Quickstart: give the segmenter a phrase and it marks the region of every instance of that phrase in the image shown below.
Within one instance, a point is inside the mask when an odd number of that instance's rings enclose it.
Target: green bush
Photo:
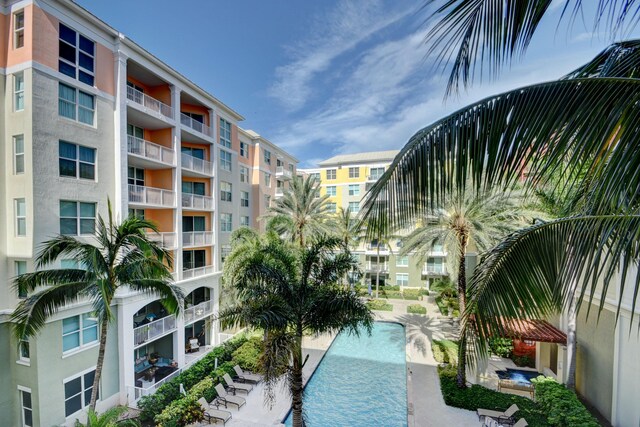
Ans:
[[[457,366],[458,356],[458,342],[450,340],[433,340],[431,345],[435,360],[440,363],[449,363]]]
[[[403,299],[403,295],[402,292],[398,291],[390,290],[386,290],[385,289],[384,294],[386,298],[399,299]]]
[[[422,294],[420,289],[406,289],[403,291],[403,295],[404,299],[409,300],[419,300]]]
[[[531,381],[535,384],[535,390],[536,402],[547,417],[549,425],[560,427],[578,426],[591,427],[596,427],[600,425],[579,400],[574,392],[568,389],[563,385],[558,383],[552,378],[548,378],[541,376]]]
[[[526,367],[535,368],[535,359],[531,357],[524,355],[526,356],[517,356],[513,355],[512,358],[517,367]]]
[[[501,357],[508,358],[511,356],[513,349],[513,339],[496,337],[490,339],[489,342],[490,351],[495,355]]]
[[[393,309],[393,305],[386,302],[378,299],[379,300],[373,300],[369,301],[366,303],[368,307],[372,310],[387,311],[392,311]]]
[[[533,401],[525,397],[502,393],[488,389],[479,385],[473,385],[464,389],[458,388],[456,381],[456,371],[452,364],[445,367],[438,367],[441,391],[446,404],[455,407],[475,411],[479,408],[502,411],[515,404],[519,407],[519,411],[515,415],[516,421],[520,418],[525,418],[530,427],[538,427],[549,426],[544,412],[540,406]]]
[[[407,313],[411,314],[415,314],[426,315],[427,311],[425,307],[419,304],[412,304],[407,306]]]
[[[452,316],[457,317],[459,316],[459,303],[457,297],[447,297],[439,296],[434,299],[442,315],[448,316],[449,308],[451,308]]]
[[[258,371],[258,361],[263,349],[261,337],[252,337],[235,351],[232,356],[234,361],[244,370],[254,371]]]
[[[430,295],[430,291],[428,289],[424,288],[420,288],[420,294],[425,296],[429,296]]]
[[[154,418],[157,427],[183,426],[204,420],[203,410],[197,400],[204,396],[204,392],[214,387],[214,382],[211,377],[207,377],[196,384],[190,389],[187,395],[170,403],[163,411]]]

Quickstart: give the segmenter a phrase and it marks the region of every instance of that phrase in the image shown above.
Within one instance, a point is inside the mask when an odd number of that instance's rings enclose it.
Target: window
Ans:
[[[59,140],[59,176],[93,180],[95,179],[95,167],[96,149],[89,148]]]
[[[89,313],[84,313],[84,314],[63,319],[62,331],[63,351],[64,352],[84,347],[98,341],[98,327],[97,320],[89,315]]]
[[[145,219],[145,210],[143,209],[139,209],[129,208],[128,211],[128,216],[133,218],[137,218],[143,220]]]
[[[249,157],[249,144],[241,141],[240,144],[240,156],[247,158]]]
[[[95,369],[64,382],[65,406],[65,416],[69,417],[83,408],[89,405],[91,397],[95,375]]]
[[[335,186],[327,186],[326,189],[326,194],[329,196],[336,196],[337,194],[337,187]]]
[[[20,174],[24,173],[24,139],[23,135],[17,135],[13,137],[13,147],[14,159],[13,164],[14,170],[14,174]]]
[[[31,390],[19,386],[20,400],[21,404],[22,424],[23,427],[33,427],[33,412],[32,403]]]
[[[67,235],[82,235],[93,234],[95,230],[96,203],[89,203],[70,201],[66,201],[60,200],[60,234]]]
[[[336,178],[336,169],[329,169],[327,170],[326,171],[326,176],[327,180],[335,180]]]
[[[318,182],[322,181],[321,180],[320,173],[310,173],[309,175],[311,179],[313,179]]]
[[[222,246],[221,249],[221,263],[224,263],[226,259],[229,255],[231,252],[231,248],[228,246]]]
[[[240,226],[249,227],[250,225],[250,221],[249,216],[240,216]]]
[[[221,213],[220,216],[220,226],[221,232],[231,232],[232,230],[232,214],[228,213]]]
[[[231,202],[232,200],[232,184],[231,184],[227,182],[221,181],[220,188],[220,196],[222,201]]]
[[[348,188],[348,192],[349,196],[359,196],[360,194],[360,185],[358,184],[350,184]]]
[[[349,178],[359,178],[360,174],[360,168],[358,167],[349,167]]]
[[[133,167],[128,167],[128,185],[141,186],[145,186],[145,173],[144,169]]]
[[[429,273],[436,274],[445,274],[445,267],[443,262],[443,258],[439,257],[431,257],[427,259],[427,270]]]
[[[270,165],[271,163],[271,152],[267,150],[264,150],[264,161],[265,163]]]
[[[231,157],[231,153],[224,150],[220,150],[220,165],[221,169],[228,171],[232,171]]]
[[[79,264],[77,260],[73,259],[62,259],[60,263],[61,270],[62,269],[77,269],[79,268]]]
[[[337,207],[336,203],[327,203],[327,211],[330,213],[335,213],[337,208]]]
[[[181,153],[185,154],[198,159],[204,160],[205,158],[205,150],[201,148],[185,147],[181,147]]]
[[[241,166],[240,167],[240,182],[244,183],[248,183],[249,181],[249,171],[247,167]]]
[[[30,362],[30,351],[29,342],[27,339],[23,339],[19,341],[18,346],[18,356],[20,361],[25,362]]]
[[[64,74],[92,86],[94,85],[95,43],[81,34],[61,23],[59,25],[59,71]]]
[[[292,172],[293,175],[294,169],[294,164],[292,163],[290,163],[288,167],[290,172]]]
[[[359,212],[359,202],[349,202],[348,208],[349,206],[350,213],[354,214]]]
[[[183,270],[189,270],[206,266],[206,250],[184,250],[183,253]]]
[[[402,287],[408,286],[409,282],[409,277],[408,273],[396,273],[396,285]]]
[[[198,195],[203,196],[205,195],[205,183],[201,182],[182,181],[182,192],[185,193]]]
[[[245,191],[241,191],[240,194],[241,207],[249,207],[249,193]]]
[[[224,119],[220,118],[220,130],[219,141],[221,145],[227,148],[231,148],[231,123]]]
[[[95,104],[95,98],[94,96],[62,83],[59,83],[59,115],[64,117],[84,123],[92,126],[94,122]]]
[[[396,266],[406,267],[409,265],[409,261],[408,256],[397,256],[396,259]]]
[[[370,168],[370,171],[369,180],[376,180],[380,178],[384,173],[384,167],[380,167],[376,168]]]
[[[24,73],[18,73],[14,75],[14,111],[20,111],[24,110],[24,88],[25,90]]]
[[[18,276],[26,273],[27,271],[27,262],[23,260],[19,260],[21,261],[15,261],[14,264],[14,270],[15,276]],[[27,293],[23,291],[19,290],[18,291],[18,297],[21,298],[25,298],[27,297]]]
[[[265,209],[269,209],[270,207],[271,196],[269,195],[265,195],[264,197]]]
[[[265,172],[264,175],[265,186],[267,187],[271,187],[271,174],[267,172]]]
[[[24,11],[22,10],[17,12],[13,15],[14,31],[14,49],[22,48],[24,45],[24,32],[25,26]]]
[[[24,198],[15,199],[15,216],[16,220],[15,227],[15,236],[26,236],[26,227],[27,223],[26,214],[26,203]]]
[[[184,232],[205,231],[206,221],[204,216],[182,216],[182,231]]]

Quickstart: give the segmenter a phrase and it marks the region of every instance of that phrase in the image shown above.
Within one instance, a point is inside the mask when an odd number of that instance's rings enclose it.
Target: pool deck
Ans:
[[[478,427],[480,424],[474,412],[446,406],[440,393],[436,362],[431,351],[431,340],[449,337],[453,331],[446,319],[440,319],[435,304],[425,301],[419,303],[427,307],[427,316],[406,314],[406,306],[417,301],[388,300],[394,305],[394,310],[390,312],[375,311],[376,320],[391,321],[404,324],[406,328],[407,346],[407,366],[408,370],[407,385],[409,415],[407,427],[447,426],[468,427]],[[264,403],[263,385],[259,384],[247,397],[242,393],[238,394],[247,398],[247,403],[239,410],[230,408],[233,418],[225,425],[232,427],[280,426],[290,407],[290,398],[283,386],[276,389],[276,400],[271,408]],[[310,356],[304,368],[305,382],[316,368],[334,338],[330,336],[321,336],[316,338],[305,337],[302,351]]]

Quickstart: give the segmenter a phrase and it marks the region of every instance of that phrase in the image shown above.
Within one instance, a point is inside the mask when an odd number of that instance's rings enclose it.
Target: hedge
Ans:
[[[412,314],[417,314],[426,315],[427,311],[427,309],[423,306],[419,304],[412,304],[407,306],[407,313]]]
[[[235,362],[244,370],[253,371],[257,371],[259,358],[263,350],[263,342],[261,337],[256,336],[251,338],[234,351],[232,357]]]
[[[389,304],[382,300],[372,300],[366,303],[368,307],[372,310],[388,311],[392,311],[393,309],[393,305]]]
[[[458,360],[458,345],[457,341],[447,340],[437,340],[433,339],[431,344],[434,357],[435,360],[440,363],[450,363],[456,365]]]
[[[536,402],[547,417],[549,425],[560,427],[578,426],[591,427],[598,427],[599,424],[577,397],[575,393],[568,389],[563,385],[558,383],[552,378],[541,376],[531,381],[535,384],[535,390]]]

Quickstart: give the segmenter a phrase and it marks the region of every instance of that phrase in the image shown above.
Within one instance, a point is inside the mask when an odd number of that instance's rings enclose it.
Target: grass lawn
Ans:
[[[423,306],[419,304],[412,304],[407,306],[407,313],[411,314],[415,314],[426,315],[427,311],[426,307]]]
[[[366,303],[368,307],[372,310],[385,311],[392,311],[393,309],[393,305],[386,302],[387,301],[379,300],[371,300]]]

